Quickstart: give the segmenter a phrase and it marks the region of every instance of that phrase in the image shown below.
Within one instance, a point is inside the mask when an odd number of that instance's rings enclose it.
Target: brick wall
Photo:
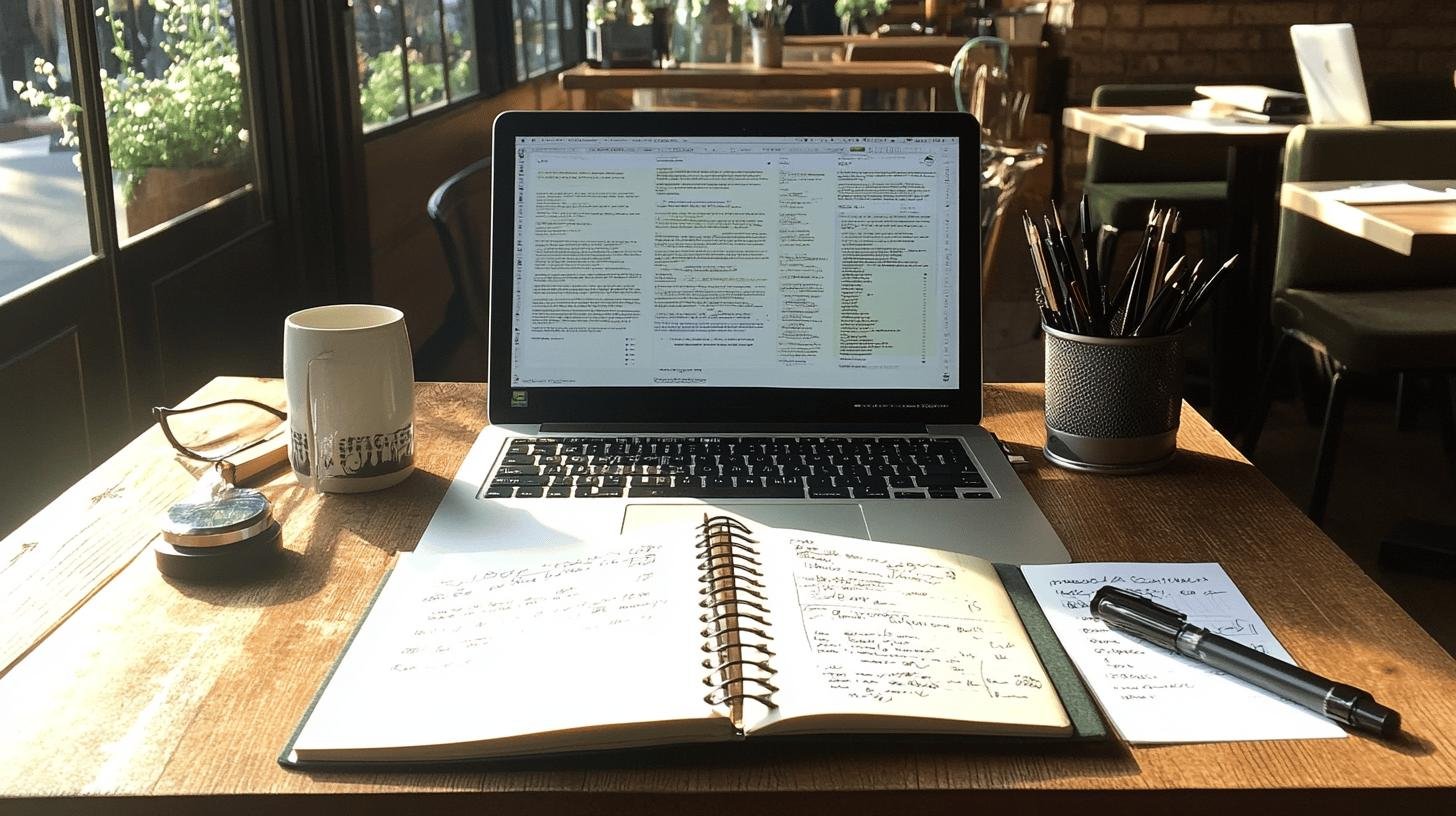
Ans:
[[[1298,90],[1299,82],[1288,31],[1290,24],[1340,22],[1354,23],[1366,82],[1373,87],[1407,78],[1433,81],[1456,97],[1451,75],[1456,68],[1456,0],[1333,0],[1286,2],[1279,0],[1205,0],[1201,2],[1159,2],[1155,0],[1076,0],[1073,27],[1055,39],[1069,62],[1068,105],[1087,104],[1095,86],[1117,82],[1257,83]],[[1080,186],[1087,142],[1078,134],[1064,133],[1064,177],[1070,188]]]

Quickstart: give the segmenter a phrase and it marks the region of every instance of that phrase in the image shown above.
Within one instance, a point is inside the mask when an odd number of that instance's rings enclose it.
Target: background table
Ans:
[[[1323,182],[1285,182],[1281,188],[1281,205],[1341,230],[1407,256],[1441,253],[1456,254],[1456,201],[1373,204],[1348,204],[1321,193],[1371,182],[1327,181]],[[1413,185],[1440,191],[1456,187],[1456,180],[1406,181]]]
[[[932,110],[951,101],[951,74],[946,66],[926,61],[820,62],[785,62],[783,68],[759,68],[750,63],[687,63],[672,69],[642,68],[596,68],[580,65],[559,73],[559,82],[568,95],[568,103],[574,107],[573,92],[582,91],[584,109],[598,109],[600,92],[606,90],[671,89],[786,91],[839,89],[919,89],[928,91]]]
[[[1063,114],[1064,126],[1140,151],[1151,142],[1188,146],[1222,145],[1228,149],[1228,194],[1230,215],[1225,255],[1237,252],[1243,257],[1242,269],[1231,270],[1216,292],[1212,363],[1214,424],[1227,434],[1238,430],[1247,419],[1260,369],[1262,330],[1250,330],[1250,326],[1266,325],[1272,282],[1272,259],[1277,235],[1276,200],[1281,150],[1292,125],[1247,123],[1198,116],[1190,106],[1152,106],[1146,107],[1066,108]]]
[[[27,570],[32,603],[44,603],[49,580],[86,562],[121,561],[115,578],[97,572],[89,600],[0,677],[0,796],[6,816],[45,813],[441,813],[635,812],[750,815],[774,812],[1035,813],[1342,813],[1405,808],[1414,813],[1453,812],[1456,795],[1456,664],[1293,506],[1185,405],[1178,458],[1164,471],[1145,477],[1108,478],[1049,469],[1035,448],[1042,442],[1040,385],[999,385],[986,388],[987,425],[1037,465],[1021,477],[1077,560],[1215,560],[1221,562],[1289,650],[1307,667],[1369,689],[1404,714],[1411,737],[1394,745],[1371,739],[1157,746],[869,739],[708,747],[530,760],[425,773],[301,773],[282,770],[274,761],[362,615],[394,553],[414,546],[485,418],[483,385],[424,384],[417,386],[417,473],[396,488],[372,494],[314,496],[284,472],[264,488],[285,528],[286,566],[272,579],[230,587],[170,583],[158,574],[147,551],[155,515],[189,488],[192,474],[153,428],[0,545],[0,580]],[[220,378],[197,399],[250,395],[279,400],[279,383]],[[431,690],[402,684],[378,689],[378,703]],[[9,626],[20,599],[0,594],[0,618]]]

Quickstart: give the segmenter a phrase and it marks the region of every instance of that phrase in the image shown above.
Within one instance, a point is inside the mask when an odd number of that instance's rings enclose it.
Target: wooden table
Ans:
[[[780,91],[842,89],[918,89],[928,91],[932,110],[950,99],[951,77],[948,67],[927,61],[880,61],[861,63],[839,62],[785,62],[783,68],[760,68],[750,63],[687,63],[672,69],[640,68],[593,68],[581,64],[558,74],[562,89],[567,92],[569,104],[575,107],[574,92],[582,91],[584,109],[599,108],[599,93],[605,90],[668,89]]]
[[[1187,148],[1220,146],[1228,149],[1229,246],[1244,257],[1243,274],[1228,276],[1217,291],[1213,329],[1213,412],[1215,424],[1227,434],[1239,430],[1248,418],[1260,366],[1262,331],[1251,331],[1249,326],[1262,324],[1271,294],[1273,252],[1277,237],[1276,196],[1282,148],[1292,124],[1257,124],[1222,118],[1212,119],[1195,114],[1192,106],[1152,106],[1142,107],[1065,108],[1062,121],[1066,127],[1140,151],[1151,143]]]
[[[1456,201],[1373,204],[1347,204],[1322,193],[1370,182],[1327,181],[1323,182],[1287,182],[1282,185],[1280,202],[1283,207],[1310,217],[1348,233],[1407,256],[1456,252]],[[1441,191],[1456,186],[1456,180],[1408,181],[1415,186]]]
[[[1036,465],[1022,478],[1077,560],[1218,560],[1296,658],[1309,668],[1361,686],[1404,713],[1410,736],[1394,745],[1359,736],[1340,740],[1128,747],[1119,743],[1059,745],[974,741],[902,742],[869,738],[850,742],[720,746],[523,761],[428,773],[299,773],[282,770],[274,761],[361,616],[394,552],[412,549],[485,417],[483,385],[423,384],[417,387],[417,472],[397,488],[369,495],[316,497],[284,472],[265,487],[284,526],[287,563],[277,576],[251,584],[211,587],[169,583],[156,572],[148,548],[154,515],[185,492],[191,477],[153,428],[0,546],[0,579],[25,569],[36,591],[27,603],[44,604],[49,582],[89,561],[123,561],[115,578],[96,572],[94,595],[0,678],[0,796],[6,816],[63,813],[539,813],[596,812],[743,814],[776,812],[1019,813],[1350,813],[1384,809],[1424,814],[1456,809],[1456,663],[1199,417],[1185,406],[1179,456],[1160,474],[1112,479],[1046,467],[1036,447],[1043,441],[1040,385],[999,385],[986,388],[987,425]],[[279,383],[220,378],[203,390],[202,399],[250,394],[278,398]],[[378,690],[381,707],[395,695],[430,693],[408,685]],[[0,613],[8,628],[19,599],[5,594]]]

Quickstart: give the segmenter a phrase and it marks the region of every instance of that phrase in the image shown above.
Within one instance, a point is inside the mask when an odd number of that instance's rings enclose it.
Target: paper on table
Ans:
[[[1344,203],[1357,205],[1364,204],[1413,203],[1445,201],[1456,201],[1456,192],[1448,188],[1445,192],[1418,187],[1406,182],[1383,183],[1355,185],[1345,188],[1326,191],[1322,194]]]
[[[1026,579],[1067,652],[1122,738],[1131,743],[1158,743],[1342,737],[1345,731],[1325,718],[1201,664],[1110,628],[1090,615],[1089,602],[1097,589],[1108,584],[1142,594],[1188,615],[1190,622],[1286,661],[1291,659],[1219,564],[1081,563],[1022,567]]]

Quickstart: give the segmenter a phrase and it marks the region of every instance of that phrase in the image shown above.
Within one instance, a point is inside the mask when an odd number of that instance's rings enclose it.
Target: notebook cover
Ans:
[[[1108,727],[1093,697],[1081,679],[1033,594],[1019,567],[1005,564],[995,564],[996,571],[1021,618],[1022,622],[1048,673],[1073,725],[1074,739],[1103,740],[1110,738]]]

